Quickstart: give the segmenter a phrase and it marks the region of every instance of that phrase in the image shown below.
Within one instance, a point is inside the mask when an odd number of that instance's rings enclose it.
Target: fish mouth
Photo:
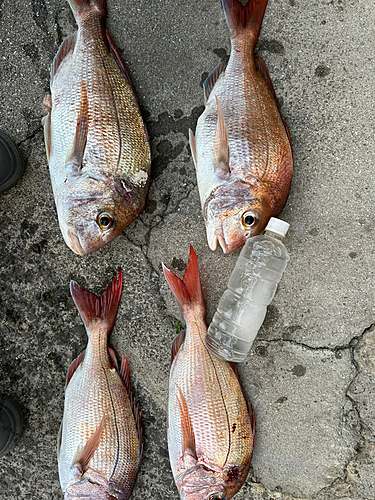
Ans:
[[[86,253],[81,244],[78,235],[71,230],[69,229],[67,233],[67,242],[69,247],[77,254],[81,256],[85,255]]]
[[[231,252],[227,244],[226,243],[224,238],[222,229],[217,229],[215,232],[215,236],[216,240],[215,249],[218,241],[224,253],[225,254]]]

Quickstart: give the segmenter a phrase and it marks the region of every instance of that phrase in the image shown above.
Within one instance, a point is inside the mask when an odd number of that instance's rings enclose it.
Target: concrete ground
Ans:
[[[1,326],[0,391],[17,399],[25,414],[24,431],[15,449],[0,461],[0,499],[62,499],[57,470],[56,439],[63,410],[65,374],[70,363],[86,345],[86,333],[68,291],[70,278],[97,294],[108,286],[117,267],[123,268],[125,282],[123,296],[111,341],[118,354],[125,353],[130,363],[132,388],[143,413],[144,457],[132,499],[178,499],[169,464],[166,436],[166,417],[170,346],[182,317],[161,273],[161,260],[174,269],[184,270],[192,243],[197,253],[210,321],[239,252],[228,256],[208,249],[188,139],[188,127],[194,128],[203,107],[202,80],[229,51],[229,37],[219,0],[108,0],[108,29],[130,73],[149,131],[153,150],[152,182],[144,213],[113,242],[100,251],[81,259],[66,247],[59,230],[44,149],[40,106],[49,86],[49,66],[62,39],[75,30],[75,23],[66,0],[0,0],[0,129],[14,139],[25,158],[26,170],[22,181],[0,197],[1,292],[0,307]],[[375,500],[375,394],[374,193],[375,11],[370,0],[269,0],[257,51],[266,63],[290,129],[295,157],[295,171],[291,193],[282,217],[292,225],[286,243],[292,257],[248,360],[239,367],[244,389],[253,406],[257,423],[257,442],[248,481],[236,498],[261,500],[320,499]]]

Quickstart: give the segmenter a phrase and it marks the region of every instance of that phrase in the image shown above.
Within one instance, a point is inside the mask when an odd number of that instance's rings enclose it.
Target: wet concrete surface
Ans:
[[[130,363],[132,389],[143,412],[144,456],[133,498],[178,499],[169,465],[166,436],[166,417],[170,345],[183,319],[161,273],[161,261],[176,271],[185,268],[191,243],[197,252],[209,321],[213,314],[238,255],[209,251],[187,136],[203,109],[202,80],[229,51],[229,37],[219,0],[186,0],[177,4],[171,0],[108,0],[108,29],[130,74],[149,130],[153,151],[152,178],[146,209],[141,216],[114,241],[96,253],[83,258],[74,255],[64,244],[57,221],[40,123],[42,100],[49,87],[49,67],[62,39],[75,30],[75,23],[66,0],[0,0],[0,129],[12,138],[25,157],[26,171],[22,181],[0,197],[0,289],[0,391],[17,399],[25,415],[24,431],[15,449],[0,461],[0,499],[62,499],[57,470],[56,441],[63,409],[65,375],[69,365],[86,346],[86,333],[68,291],[70,278],[99,295],[109,284],[117,267],[124,269],[124,292],[111,342],[118,355],[125,353]],[[375,405],[374,186],[375,12],[369,0],[344,1],[269,0],[258,49],[266,63],[290,129],[295,157],[295,171],[291,193],[282,216],[291,226],[286,242],[291,260],[248,359],[239,369],[244,389],[253,406],[257,422],[257,442],[249,478],[236,499],[277,500],[306,499],[375,499],[375,450],[374,423]]]

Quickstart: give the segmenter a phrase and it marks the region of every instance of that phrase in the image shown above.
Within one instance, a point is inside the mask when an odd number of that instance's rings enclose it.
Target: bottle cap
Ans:
[[[290,225],[286,222],[274,217],[271,217],[265,229],[265,231],[269,231],[273,233],[277,234],[283,237],[285,237]]]

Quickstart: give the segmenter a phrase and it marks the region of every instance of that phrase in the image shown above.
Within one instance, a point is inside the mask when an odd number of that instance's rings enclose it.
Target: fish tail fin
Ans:
[[[190,246],[190,252],[189,261],[184,276],[182,280],[175,275],[163,265],[163,271],[166,279],[179,304],[181,309],[184,314],[190,309],[197,306],[201,309],[202,314],[205,318],[205,306],[201,288],[198,264],[195,252],[192,246]]]
[[[261,27],[268,0],[248,0],[248,3],[244,7],[239,0],[222,0],[222,4],[224,12],[231,35],[232,38],[241,33],[246,32],[250,35],[253,40],[253,45],[255,46],[259,37]]]
[[[74,14],[75,19],[78,21],[81,16],[87,14],[88,11],[94,10],[98,11],[101,18],[106,18],[106,0],[68,0],[70,6]]]
[[[71,295],[85,325],[87,331],[88,333],[93,324],[100,322],[104,322],[109,335],[112,330],[117,314],[119,303],[121,298],[123,278],[121,269],[119,269],[119,277],[115,275],[111,284],[103,294],[99,297],[84,289],[74,281],[70,281],[70,289]]]

